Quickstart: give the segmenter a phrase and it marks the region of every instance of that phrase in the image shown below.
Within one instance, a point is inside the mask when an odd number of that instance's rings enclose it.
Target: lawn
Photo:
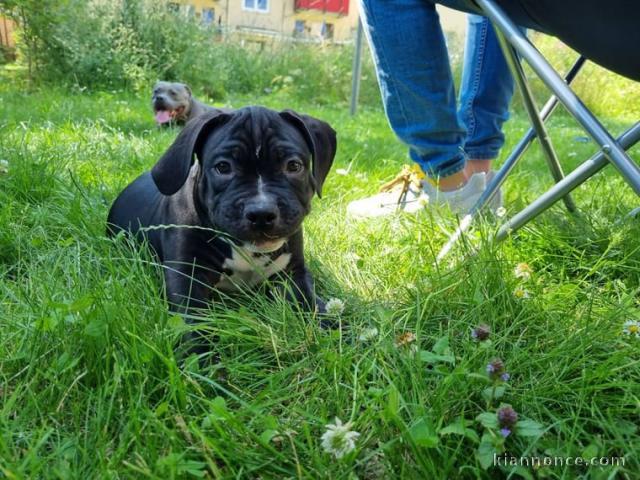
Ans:
[[[348,201],[374,192],[405,163],[406,151],[393,137],[380,110],[367,108],[351,119],[345,105],[328,106],[294,103],[284,95],[227,98],[232,108],[252,103],[307,112],[329,121],[339,133],[339,148],[335,166],[305,225],[307,257],[322,297],[343,300],[342,331],[321,330],[314,318],[281,301],[247,292],[213,305],[206,320],[217,337],[218,364],[203,369],[192,358],[184,362],[172,352],[185,324],[166,312],[159,267],[148,252],[135,252],[104,236],[106,212],[119,191],[139,173],[150,168],[175,137],[176,130],[154,128],[146,97],[126,92],[86,92],[46,87],[28,94],[7,76],[0,85],[0,235],[0,474],[7,478],[244,478],[411,479],[488,478],[640,478],[640,338],[623,334],[624,322],[640,318],[640,223],[624,217],[639,201],[610,167],[574,194],[581,213],[571,217],[558,205],[500,245],[490,241],[502,219],[487,218],[443,264],[435,265],[435,256],[456,224],[452,216],[428,213],[360,223],[345,218]],[[552,183],[538,148],[534,146],[504,188],[508,216]],[[567,171],[596,149],[572,121],[561,115],[551,121],[554,140]],[[493,454],[505,451],[510,455],[590,458],[624,457],[613,466],[491,466]],[[359,434],[354,450],[338,460],[323,450],[321,436],[337,416]],[[518,421],[504,440],[495,413],[508,404],[518,413]],[[528,128],[521,113],[507,124],[509,146]],[[487,365],[499,358],[510,376],[506,382],[487,373]],[[491,328],[488,340],[473,339],[472,330],[483,323]],[[617,133],[630,118],[605,119]],[[529,265],[531,274],[515,275],[517,264]]]

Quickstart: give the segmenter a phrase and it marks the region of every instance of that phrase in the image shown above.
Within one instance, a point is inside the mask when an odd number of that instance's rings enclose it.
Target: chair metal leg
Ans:
[[[502,240],[512,233],[549,208],[561,198],[576,188],[609,164],[609,160],[606,157],[603,151],[599,151],[592,157],[583,163],[569,174],[561,181],[538,198],[528,206],[516,215],[509,219],[499,230],[496,235],[496,240]],[[616,140],[623,149],[627,150],[640,141],[640,123],[639,121]]]
[[[462,220],[456,230],[450,237],[446,244],[441,249],[437,257],[438,261],[442,260],[472,223],[475,218],[478,214],[491,200],[498,190],[502,185],[519,160],[536,137],[536,131],[532,126],[514,148],[503,164],[503,166],[497,171],[476,203]],[[565,77],[566,84],[571,84],[587,60],[580,55]],[[540,117],[544,121],[552,114],[558,104],[558,100],[556,96],[551,96],[540,112]]]
[[[543,120],[540,115],[521,64],[514,50],[506,41],[504,37],[498,29],[495,30],[504,55],[511,71],[522,95],[523,101],[533,127],[536,132],[538,140],[542,149],[553,177],[556,183],[560,181],[564,178],[564,173],[561,166],[554,149]],[[571,212],[575,212],[576,208],[575,204],[569,195],[563,198],[566,208]]]
[[[558,97],[565,107],[584,128],[600,147],[607,158],[620,172],[625,180],[640,197],[640,167],[634,163],[622,148],[566,84],[544,58],[493,0],[475,0],[486,16],[490,18],[495,28],[505,37],[508,42],[531,67],[552,92]]]
[[[601,150],[592,157],[583,163],[519,213],[511,218],[498,230],[495,239],[501,241],[549,208],[558,201],[605,167],[610,163]],[[472,214],[467,214],[461,221],[458,228],[438,254],[437,261],[441,261],[445,257],[461,236],[471,224],[473,219]],[[640,122],[638,122],[617,139],[618,143],[626,150],[632,147],[640,141]],[[630,215],[636,215],[640,212],[640,208],[632,211]]]
[[[532,126],[514,148],[511,153],[505,160],[502,166],[496,173],[479,199],[469,213],[473,215],[489,203],[495,194],[502,185],[509,174],[522,156],[536,137],[536,131]],[[565,77],[565,82],[570,85],[586,62],[586,58],[580,55]],[[558,104],[558,98],[553,94],[546,103],[540,112],[540,118],[544,121],[552,114]]]

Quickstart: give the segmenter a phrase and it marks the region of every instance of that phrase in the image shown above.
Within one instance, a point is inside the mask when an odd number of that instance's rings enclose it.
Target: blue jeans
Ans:
[[[469,20],[458,108],[446,44],[434,2],[428,0],[361,0],[362,21],[372,52],[386,115],[393,131],[410,148],[410,156],[431,177],[447,176],[462,170],[468,158],[477,159],[494,159],[505,142],[501,128],[509,115],[508,107],[514,90],[514,83],[492,27],[486,18],[476,15],[469,15]]]

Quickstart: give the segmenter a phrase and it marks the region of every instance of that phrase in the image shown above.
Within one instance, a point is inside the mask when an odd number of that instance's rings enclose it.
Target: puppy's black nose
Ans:
[[[267,230],[273,227],[278,215],[277,210],[273,207],[264,205],[266,206],[258,206],[245,210],[245,218],[250,222],[252,227],[263,230]]]

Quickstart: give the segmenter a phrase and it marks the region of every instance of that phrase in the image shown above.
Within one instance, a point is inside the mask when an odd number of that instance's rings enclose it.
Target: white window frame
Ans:
[[[242,9],[245,11],[255,12],[262,13],[269,13],[269,6],[270,0],[265,0],[266,2],[266,7],[267,8],[263,9],[258,8],[258,0],[252,0],[252,1],[255,6],[256,7],[247,7],[246,4],[247,0],[242,0]]]

